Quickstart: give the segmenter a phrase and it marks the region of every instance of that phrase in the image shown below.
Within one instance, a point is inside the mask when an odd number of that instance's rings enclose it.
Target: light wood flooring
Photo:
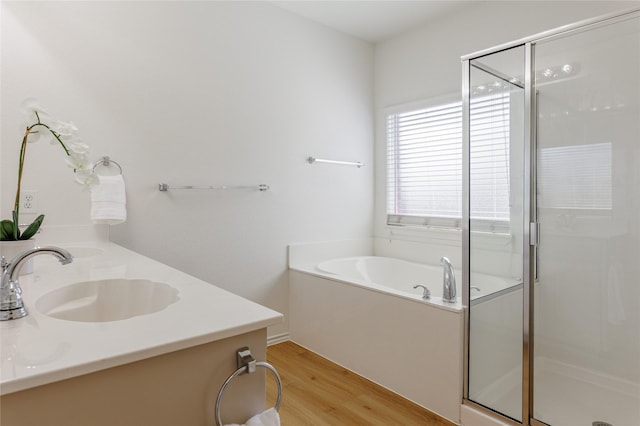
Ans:
[[[267,347],[267,361],[277,369],[281,378],[283,387],[283,398],[279,412],[282,426],[298,426],[311,425],[315,426],[368,425],[392,426],[397,425],[453,426],[454,424],[354,373],[339,366],[316,354],[292,342],[285,342]],[[272,407],[275,403],[277,392],[275,381],[271,374],[267,374],[267,406]]]

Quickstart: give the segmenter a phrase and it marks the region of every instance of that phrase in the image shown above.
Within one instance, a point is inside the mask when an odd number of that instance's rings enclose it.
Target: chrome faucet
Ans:
[[[417,285],[413,286],[413,289],[421,288],[423,289],[423,293],[422,297],[425,301],[426,300],[430,299],[431,293],[428,287],[427,287],[423,285]]]
[[[68,251],[58,247],[50,246],[26,250],[20,253],[8,262],[3,256],[0,260],[0,266],[2,269],[2,275],[0,287],[0,320],[3,321],[21,318],[29,314],[24,306],[22,298],[22,290],[19,284],[19,273],[24,263],[33,257],[42,254],[50,254],[56,256],[62,265],[70,264],[74,258]]]
[[[447,257],[442,257],[440,262],[443,267],[443,288],[442,295],[443,301],[453,303],[457,302],[456,295],[456,284],[455,275],[451,263]]]

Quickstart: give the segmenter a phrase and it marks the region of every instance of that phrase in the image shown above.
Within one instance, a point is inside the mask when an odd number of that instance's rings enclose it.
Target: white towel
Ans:
[[[244,425],[232,424],[226,426],[280,426],[280,418],[278,413],[275,408],[271,408],[267,410],[250,418]]]
[[[125,185],[122,175],[116,175],[112,176],[98,176],[98,184],[94,185],[91,190],[92,207],[91,208],[91,219],[94,224],[106,224],[113,225],[125,222],[126,218],[126,204]]]

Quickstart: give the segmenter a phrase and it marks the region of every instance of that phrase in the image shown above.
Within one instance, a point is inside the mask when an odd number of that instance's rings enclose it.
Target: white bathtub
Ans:
[[[372,256],[358,256],[352,257],[332,259],[318,263],[315,267],[313,273],[348,283],[371,288],[372,290],[384,292],[398,296],[422,300],[423,288],[412,288],[417,285],[424,285],[429,288],[432,297],[425,302],[448,308],[461,309],[462,292],[461,287],[462,278],[460,270],[455,270],[457,285],[457,303],[443,302],[442,293],[443,267],[416,263],[395,258]],[[471,301],[496,294],[519,283],[516,280],[502,277],[496,277],[479,273],[474,273],[471,279],[473,287],[470,294]]]
[[[457,288],[458,303],[442,302],[442,293],[443,267],[415,263],[395,258],[372,256],[358,256],[352,257],[332,259],[318,263],[315,267],[314,274],[342,282],[395,296],[403,297],[458,310],[462,308],[460,287],[459,282]],[[429,288],[431,295],[429,300],[422,299],[423,292],[422,288],[413,289],[417,285],[423,285]],[[458,282],[460,279],[460,271],[455,271]]]

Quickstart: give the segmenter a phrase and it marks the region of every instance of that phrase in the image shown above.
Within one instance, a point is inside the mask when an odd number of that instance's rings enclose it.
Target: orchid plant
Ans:
[[[0,240],[7,241],[28,240],[38,231],[44,219],[44,215],[39,215],[22,233],[19,228],[20,193],[27,147],[31,143],[41,140],[49,140],[51,144],[59,145],[65,153],[67,165],[73,169],[76,182],[85,186],[91,186],[95,181],[95,177],[92,172],[92,166],[89,160],[89,150],[87,145],[81,142],[78,136],[78,128],[71,122],[63,122],[51,118],[35,99],[30,98],[23,101],[21,109],[27,120],[25,131],[20,148],[17,189],[11,219],[0,221]]]

